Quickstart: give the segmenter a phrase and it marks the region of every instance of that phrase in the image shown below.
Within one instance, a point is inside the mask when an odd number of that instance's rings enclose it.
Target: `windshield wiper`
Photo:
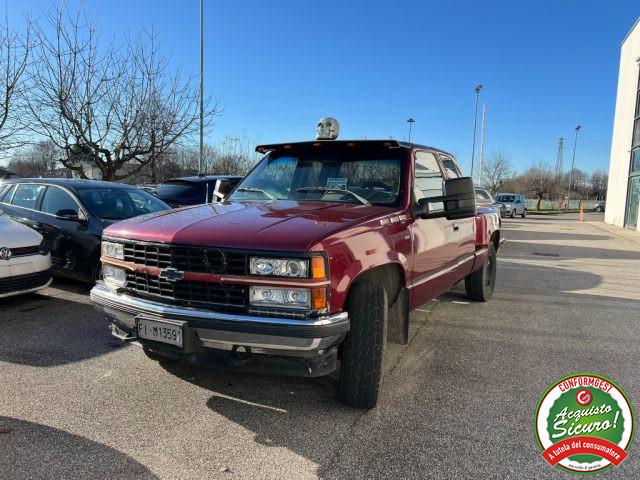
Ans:
[[[361,203],[367,206],[371,206],[371,204],[368,200],[353,192],[347,189],[336,188],[328,187],[302,187],[297,189],[297,192],[324,192],[328,193],[330,192],[341,193],[350,195]]]
[[[240,192],[259,193],[265,196],[271,200],[277,200],[277,198],[271,194],[262,189],[251,187],[241,187],[236,189],[236,191]]]

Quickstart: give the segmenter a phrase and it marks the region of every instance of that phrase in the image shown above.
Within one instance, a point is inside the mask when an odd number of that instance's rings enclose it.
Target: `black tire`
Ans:
[[[340,402],[355,407],[369,409],[376,406],[383,381],[383,360],[386,344],[388,312],[388,303],[386,291],[382,285],[377,283],[363,282],[352,286],[347,303],[347,309],[350,320],[350,330],[345,339],[343,345],[338,397]]]
[[[91,269],[91,273],[90,274],[91,276],[90,280],[93,286],[99,280],[102,278],[102,265],[99,259],[94,262],[94,263]]]
[[[515,218],[516,214],[515,208],[511,211],[510,218]]]
[[[487,254],[484,261],[483,267],[469,275],[465,279],[465,288],[467,296],[470,300],[485,302],[491,298],[494,289],[497,270],[497,261],[496,250],[494,244],[490,243]]]
[[[521,216],[522,218],[526,218],[527,211],[525,207],[525,210],[524,208]]]

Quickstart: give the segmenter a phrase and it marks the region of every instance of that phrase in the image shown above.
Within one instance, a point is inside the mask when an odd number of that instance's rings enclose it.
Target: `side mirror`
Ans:
[[[432,218],[445,217],[448,219],[457,219],[475,216],[476,212],[476,195],[471,177],[463,177],[446,180],[444,184],[445,195],[438,197],[421,198],[414,210],[414,215],[424,218]]]
[[[231,192],[232,188],[231,182],[227,179],[217,179],[213,193],[213,197],[217,199],[217,201],[221,201],[225,199],[229,194]]]
[[[56,212],[56,217],[60,219],[71,221],[80,222],[86,222],[86,216],[82,212],[78,212],[72,209],[63,209]]]

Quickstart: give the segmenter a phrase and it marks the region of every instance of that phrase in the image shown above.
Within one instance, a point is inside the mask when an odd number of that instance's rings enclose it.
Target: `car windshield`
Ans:
[[[496,201],[501,202],[515,202],[515,195],[499,195],[496,197]]]
[[[235,201],[305,200],[393,206],[399,199],[401,180],[401,161],[391,155],[383,156],[336,152],[338,153],[311,153],[277,156],[270,154],[241,182],[229,199]]]
[[[77,188],[78,194],[81,199],[88,207],[92,211],[101,218],[107,220],[121,220],[145,214],[169,209],[170,207],[156,197],[138,189],[114,188]]]
[[[157,196],[162,199],[166,199],[176,201],[201,201],[201,203],[205,203],[206,199],[205,198],[206,193],[205,184],[196,184],[189,182],[176,180],[165,183],[161,185],[157,188]]]

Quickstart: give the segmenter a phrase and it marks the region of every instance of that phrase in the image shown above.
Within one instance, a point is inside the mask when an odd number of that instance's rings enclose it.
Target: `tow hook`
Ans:
[[[233,366],[242,366],[251,363],[253,360],[253,355],[251,347],[245,346],[234,345],[229,353],[226,358],[227,363]],[[239,350],[239,348],[244,349],[244,352]]]
[[[138,339],[137,338],[137,337],[126,332],[113,323],[111,323],[110,328],[112,335],[117,338],[124,342],[130,342]]]

